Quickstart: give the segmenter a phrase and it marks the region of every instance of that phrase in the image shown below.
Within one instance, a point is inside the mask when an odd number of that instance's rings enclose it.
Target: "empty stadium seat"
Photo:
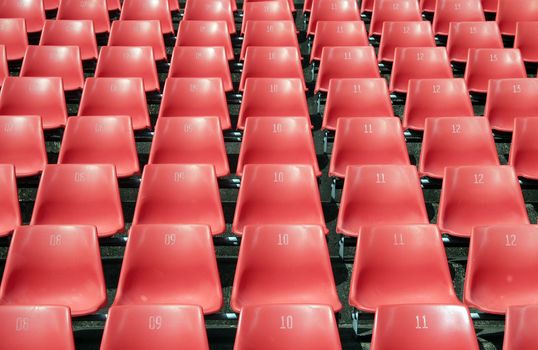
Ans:
[[[481,0],[437,0],[434,16],[433,25],[433,30],[436,35],[449,35],[449,27],[451,23],[458,22],[472,22],[485,21],[484,11],[482,7]]]
[[[473,116],[474,112],[470,97],[463,79],[458,78],[456,79],[411,79],[409,82],[409,88],[403,118],[403,129],[423,130],[426,118],[457,117]]]
[[[347,167],[353,165],[368,165],[383,164],[410,165],[409,157],[399,118],[391,117],[359,117],[349,118],[341,118],[337,121],[335,138],[330,161],[329,176],[333,176],[341,178],[345,177]]]
[[[327,98],[322,125],[322,128],[330,130],[336,130],[337,122],[340,118],[357,117],[393,117],[394,114],[391,101],[386,82],[383,78],[364,78],[350,79],[332,79],[329,83]]]
[[[225,21],[197,20],[183,20],[179,24],[178,34],[176,42],[176,46],[203,46],[216,47],[221,46],[225,48],[227,60],[234,60],[234,55],[230,35]]]
[[[336,230],[339,233],[351,236],[357,236],[361,229],[367,226],[395,224],[425,224],[429,223],[419,178],[416,167],[409,165],[365,165],[363,166],[348,166],[346,172]]]
[[[0,236],[4,236],[10,234],[17,226],[21,225],[21,216],[20,212],[17,188],[16,178],[14,166],[10,164],[0,164]]]
[[[251,20],[246,23],[244,37],[241,50],[240,59],[244,60],[246,54],[247,48],[251,46],[256,47],[264,46],[275,47],[296,47],[299,57],[302,59],[297,37],[294,23],[291,21],[259,20]]]
[[[394,62],[390,79],[390,91],[393,92],[407,93],[409,83],[411,79],[434,79],[453,78],[453,73],[445,47],[408,48],[397,47],[395,51]]]
[[[496,15],[496,20],[503,35],[512,36],[516,35],[516,28],[517,22],[525,22],[538,21],[538,7],[534,1],[535,0],[521,0],[517,1],[509,0],[498,0],[498,5]]]
[[[380,75],[374,48],[370,46],[358,47],[327,47],[323,48],[318,75],[316,81],[315,92],[323,91],[327,91],[329,87],[329,83],[331,79],[353,78],[379,78]]]
[[[133,225],[146,224],[192,224],[209,225],[213,234],[221,234],[226,230],[218,185],[214,167],[210,164],[151,164],[145,166],[133,220]]]
[[[224,47],[206,47],[184,46],[174,47],[171,64],[169,70],[168,77],[203,78],[221,78],[225,91],[233,91],[233,86],[232,79]]]
[[[5,47],[4,45],[0,45],[0,88],[1,88],[4,80],[8,75],[9,77],[9,70],[6,52]]]
[[[484,12],[493,13],[494,13],[497,11],[498,5],[499,0],[481,0],[483,9],[484,9]]]
[[[290,11],[295,13],[296,11],[295,5],[293,0],[275,0],[277,1],[281,1],[287,3],[290,9]],[[268,1],[276,1],[274,0],[244,0],[243,2],[243,6],[247,3],[251,2]],[[308,2],[308,1],[309,0],[305,1]],[[233,5],[232,6],[233,8]]]
[[[152,144],[149,159],[149,164],[213,164],[217,176],[229,176],[229,168],[227,156],[219,118],[215,117],[182,117],[180,118],[162,118],[158,119],[155,129],[155,135]]]
[[[281,304],[317,304],[330,305],[335,312],[339,311],[342,307],[338,297],[330,262],[330,258],[325,235],[321,226],[293,225],[250,225],[245,227],[243,235],[235,274],[230,304],[233,310],[237,312],[242,312],[243,308],[254,305]]]
[[[357,2],[353,0],[341,0],[337,1],[333,0],[314,0],[312,3],[312,8],[306,33],[309,35],[315,35],[315,33],[318,21],[360,21],[361,19]]]
[[[538,326],[538,305],[524,305],[522,306],[509,306],[506,314],[505,329],[503,345],[503,350],[531,349],[538,341],[538,334],[536,330]]]
[[[247,23],[250,21],[264,20],[281,21],[290,21],[294,24],[294,18],[291,12],[287,1],[261,1],[257,2],[248,2],[243,5],[243,14],[241,30],[241,34],[245,33]]]
[[[157,61],[166,61],[167,59],[166,49],[161,31],[161,26],[159,20],[131,20],[121,21],[113,21],[108,42],[108,46],[152,46],[154,59]]]
[[[127,177],[139,173],[139,165],[136,147],[131,120],[129,116],[96,116],[94,117],[87,116],[69,118],[65,130],[61,145],[58,161],[59,164],[114,164],[116,171],[118,177]]]
[[[39,44],[43,46],[78,46],[80,50],[80,55],[82,60],[96,60],[98,56],[98,49],[92,20],[47,20],[44,25]]]
[[[195,350],[209,350],[209,347],[202,310],[199,306],[191,305],[125,305],[111,307],[107,318],[101,346],[101,350],[118,350],[122,349],[141,350],[155,348],[163,350],[170,350],[183,348]]]
[[[528,224],[529,222],[522,193],[517,177],[513,168],[509,166],[467,166],[463,167],[449,167],[445,169],[443,185],[438,213],[438,225],[442,232],[456,236],[469,237],[473,228],[479,226],[505,224]]]
[[[369,44],[368,37],[364,23],[361,21],[318,21],[316,27],[311,51],[310,62],[321,60],[322,54],[323,47],[348,46],[368,46]]]
[[[375,0],[374,3],[369,33],[371,35],[381,35],[384,22],[422,21],[422,19],[418,2],[415,0]]]
[[[206,0],[204,1],[188,1],[185,6],[184,15],[182,20],[192,21],[192,20],[215,21],[225,21],[228,29],[229,34],[236,34],[235,20],[230,1],[226,0]]]
[[[363,0],[361,1],[361,5],[360,12],[363,13],[367,13],[365,12],[371,13],[373,10],[375,0]]]
[[[28,41],[25,20],[21,18],[0,18],[0,45],[5,45],[6,54],[9,61],[19,60],[23,59],[28,45]]]
[[[464,302],[470,307],[476,308],[488,313],[505,314],[509,306],[516,305],[538,304],[538,296],[536,292],[538,288],[537,278],[538,260],[535,252],[538,247],[538,227],[531,225],[493,225],[473,228],[470,243],[467,267],[465,277]]]
[[[38,116],[0,116],[0,153],[0,164],[13,164],[15,167],[16,176],[19,177],[36,175],[41,173],[47,163],[47,156],[41,118]]]
[[[538,118],[530,117],[528,118],[516,118],[514,124],[511,147],[510,148],[509,165],[513,166],[517,175],[534,180],[538,179],[538,169],[536,160],[538,156],[538,148],[536,135],[538,135]]]
[[[110,29],[110,22],[106,0],[61,0],[56,18],[60,20],[92,20],[95,32],[99,34],[104,33],[108,33]]]
[[[430,13],[434,13],[437,0],[419,0],[419,6],[421,11],[424,12]],[[374,1],[376,0],[371,0]]]
[[[495,144],[489,123],[485,118],[455,117],[444,117],[440,118],[427,118],[425,122],[423,141],[421,151],[419,165],[419,173],[423,176],[427,176],[435,178],[442,178],[446,167],[451,167],[471,165],[479,166],[500,165]]]
[[[457,349],[476,350],[480,349],[468,308],[458,305],[423,304],[412,304],[408,305],[395,305],[383,306],[377,309],[372,338],[371,350],[384,350],[401,349],[428,350],[434,348],[438,350],[450,350]]]
[[[467,62],[469,49],[474,48],[492,48],[501,49],[504,47],[502,37],[496,22],[487,21],[483,22],[454,22],[450,23],[448,35],[447,46],[446,44],[448,54],[451,61],[464,63]]]
[[[304,81],[303,71],[301,63],[301,59],[295,47],[261,47],[250,46],[246,50],[239,90],[243,92],[246,80],[250,78],[297,78],[301,80],[305,90],[308,90]]]
[[[293,225],[318,225],[322,227],[325,233],[329,233],[325,224],[318,186],[313,167],[308,165],[247,164],[243,169],[243,174],[233,222],[232,231],[240,235],[244,232],[245,226],[254,225],[286,224]]]
[[[120,0],[107,0],[107,9],[110,11],[114,11],[121,10],[121,4]],[[173,0],[169,0],[171,1]]]
[[[382,32],[378,56],[378,61],[392,62],[394,59],[395,49],[398,47],[435,47],[436,45],[434,36],[430,22],[426,21],[418,21],[416,22],[384,22],[382,28]]]
[[[152,20],[159,20],[161,25],[161,30],[163,34],[174,34],[174,28],[172,18],[170,11],[169,2],[165,0],[148,1],[146,0],[124,0],[122,11],[121,10],[120,20],[141,20],[145,21]]]
[[[250,78],[246,80],[242,102],[240,108],[237,129],[244,129],[247,118],[252,117],[303,117],[310,121],[310,117],[306,98],[303,85],[300,79],[268,78]],[[267,101],[271,101],[270,105]]]
[[[518,49],[470,49],[467,64],[465,71],[465,78],[469,91],[484,93],[488,92],[488,82],[494,79],[526,78],[527,74],[523,60]]]
[[[96,226],[99,237],[110,236],[123,230],[124,226],[123,215],[115,169],[112,164],[98,165],[63,164],[59,165],[47,165],[43,172],[40,182],[30,225],[92,225]]]
[[[84,82],[84,75],[80,51],[77,46],[28,46],[25,57],[23,61],[20,73],[20,77],[61,77],[64,90],[69,91],[78,90],[82,89]]]
[[[44,8],[47,11],[52,10],[56,10],[58,7],[60,0],[43,0]]]
[[[104,116],[123,115],[130,116],[135,130],[146,129],[151,126],[149,116],[143,84],[142,78],[88,78],[85,83],[78,113],[81,116],[96,116],[100,115]]]
[[[441,235],[436,225],[384,225],[362,228],[358,238],[350,289],[349,301],[351,305],[363,311],[370,312],[375,312],[378,307],[386,305],[425,303],[430,304],[460,304],[454,289]]]
[[[64,305],[69,307],[72,315],[77,316],[91,314],[106,305],[107,297],[96,228],[92,226],[38,225],[36,226],[19,226],[14,233],[6,263],[3,279],[0,288],[0,303],[8,305]],[[49,323],[48,332],[52,331]]]
[[[75,350],[75,346],[74,342],[69,308],[65,306],[12,306],[4,305],[0,307],[0,335],[3,345],[7,349],[30,350],[38,348],[44,350],[62,349],[67,350]]]
[[[312,134],[309,122],[306,118],[300,117],[251,117],[246,120],[237,168],[237,175],[242,176],[244,166],[248,164],[304,164],[311,165],[314,169],[315,176],[321,176],[321,172],[318,165]]]
[[[127,47],[123,46],[119,47],[105,46],[101,48],[95,72],[95,77],[127,77],[125,78],[139,77],[143,79],[145,91],[160,91],[159,81],[152,48],[150,47]]]
[[[168,0],[169,8],[170,11],[173,12],[178,12],[180,9],[179,0]]]
[[[249,350],[253,349],[266,350],[272,349],[287,350],[303,349],[320,350],[342,350],[338,329],[333,309],[326,305],[300,305],[286,304],[284,305],[261,305],[245,307],[240,316],[235,342],[234,350]]]
[[[27,32],[32,33],[41,32],[45,21],[45,12],[43,0],[26,0],[22,1],[4,0],[0,0],[0,18],[11,19],[17,19],[22,18],[25,22]]]
[[[159,112],[159,118],[168,117],[179,117],[214,116],[219,117],[222,129],[229,129],[231,125],[224,87],[220,78],[168,78],[165,85],[162,101]]]
[[[7,77],[0,92],[0,115],[37,115],[41,116],[44,129],[52,129],[62,127],[65,125],[67,117],[67,111],[63,88],[62,79],[58,77],[54,78],[32,77]]]
[[[519,49],[523,58],[524,62],[538,63],[538,45],[536,42],[535,34],[538,32],[538,19],[533,22],[518,22],[516,28],[516,33],[515,37],[514,48]]]
[[[198,225],[191,221],[186,225],[135,225],[131,228],[121,271],[114,305],[153,305],[157,304],[188,305],[200,305],[205,314],[215,313],[221,309],[223,302],[221,285],[212,237],[209,226],[205,225]]]

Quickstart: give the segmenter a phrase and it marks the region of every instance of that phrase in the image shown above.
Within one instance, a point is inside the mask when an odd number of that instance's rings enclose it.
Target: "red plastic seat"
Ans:
[[[246,26],[249,21],[255,21],[259,20],[270,21],[290,21],[294,24],[295,23],[294,18],[287,2],[288,1],[259,1],[255,2],[246,2],[243,7],[243,16],[241,30],[241,34],[245,33]]]
[[[31,221],[30,225],[92,225],[96,226],[99,237],[105,237],[123,231],[124,227],[123,215],[115,169],[112,164],[100,165],[89,165],[63,164],[61,165],[47,165],[43,172],[39,186]]]
[[[221,78],[225,91],[233,91],[233,86],[232,79],[228,62],[224,47],[206,47],[184,46],[179,46],[174,48],[170,67],[168,77],[191,78]]]
[[[489,81],[488,93],[484,113],[485,117],[489,120],[492,129],[509,132],[513,131],[515,118],[522,117],[531,117],[538,116],[538,80],[534,78],[524,78],[522,79],[502,79]]]
[[[364,22],[360,21],[318,21],[316,27],[311,51],[310,62],[321,60],[322,54],[323,47],[348,46],[368,46],[369,44],[368,37]]]
[[[346,172],[336,230],[340,233],[351,236],[357,236],[362,228],[368,226],[398,224],[425,224],[429,223],[419,178],[416,167],[409,165],[365,165],[363,166],[348,166]]]
[[[121,271],[114,305],[153,305],[158,304],[181,305],[200,305],[205,315],[217,312],[221,309],[223,302],[221,285],[212,237],[209,226],[196,224],[190,220],[189,224],[181,225],[172,224],[160,225],[135,225],[131,228]],[[167,179],[155,179],[158,181]]]
[[[535,35],[538,31],[538,19],[533,22],[518,22],[516,28],[516,33],[515,37],[514,48],[519,49],[523,58],[524,62],[538,63],[538,44],[536,41]]]
[[[336,130],[337,122],[340,118],[355,117],[393,117],[394,114],[391,101],[386,82],[383,78],[360,78],[356,79],[331,79],[329,86],[322,125],[322,129]]]
[[[133,220],[133,225],[144,224],[202,224],[210,226],[212,234],[216,235],[225,232],[225,225],[218,184],[214,167],[210,164],[151,164],[145,166]]]
[[[313,0],[311,13],[308,24],[307,31],[307,35],[315,35],[315,33],[318,21],[361,21],[361,19],[357,2],[353,0]]]
[[[91,314],[106,305],[107,297],[96,228],[91,226],[38,225],[36,226],[20,226],[15,230],[6,263],[3,279],[0,288],[0,303],[8,305],[64,305],[69,307],[72,315],[77,316]],[[48,331],[52,331],[49,323]],[[56,349],[59,344],[54,344]]]
[[[92,20],[47,20],[44,25],[39,44],[43,46],[78,46],[82,60],[95,60],[98,56],[98,49]]]
[[[58,160],[58,164],[114,164],[116,171],[118,177],[127,177],[139,173],[139,165],[136,147],[131,120],[129,116],[114,116],[106,117],[102,116],[90,117],[76,117],[68,119],[61,146]]]
[[[43,0],[44,8],[47,11],[51,10],[55,10],[58,8],[60,0]]]
[[[95,32],[99,34],[102,33],[108,33],[110,29],[110,22],[106,0],[61,0],[56,18],[60,20],[92,20]]]
[[[9,70],[6,52],[5,47],[4,45],[0,45],[0,89],[2,86],[3,82],[5,78],[9,76]]]
[[[538,118],[531,117],[527,118],[516,118],[515,120],[510,151],[509,161],[509,165],[513,166],[517,175],[523,177],[534,180],[538,178],[538,169],[536,160],[538,157],[538,140],[535,135],[538,135]]]
[[[232,229],[234,233],[241,235],[247,225],[265,225],[278,224],[301,225],[318,225],[322,227],[325,233],[328,233],[321,204],[319,189],[313,167],[308,165],[249,164],[244,166],[243,175],[235,212]]]
[[[241,103],[237,128],[244,129],[248,117],[305,117],[310,122],[310,117],[306,98],[303,85],[300,79],[270,78],[250,78],[246,80],[242,103]],[[271,101],[270,105],[267,101]]]
[[[456,117],[474,116],[474,112],[470,97],[463,79],[458,78],[456,79],[411,79],[409,82],[409,88],[403,118],[403,129],[423,130],[427,118]]]
[[[282,350],[309,349],[316,350],[340,350],[342,347],[333,308],[326,305],[287,304],[277,305],[265,305],[247,306],[241,313],[234,346],[234,350],[250,350],[254,349],[263,350],[277,349]]]
[[[149,164],[210,164],[214,166],[217,177],[229,175],[229,168],[227,156],[219,118],[215,117],[182,117],[180,118],[162,118],[158,119],[155,129],[155,133],[149,157]]]
[[[0,153],[0,164],[14,164],[17,177],[39,175],[47,164],[47,157],[41,119],[39,116],[0,116]]]
[[[295,28],[295,24],[291,21],[259,20],[249,20],[246,24],[244,37],[241,50],[240,59],[244,60],[246,52],[248,47],[259,47],[263,46],[272,47],[295,47],[298,53],[298,56],[302,59],[300,48],[298,42]]]
[[[449,27],[452,22],[476,22],[485,21],[484,11],[482,7],[481,0],[437,0],[433,23],[433,28],[436,35],[449,35]]]
[[[323,48],[321,57],[319,70],[316,81],[315,92],[324,91],[328,91],[330,80],[334,79],[353,78],[380,78],[380,75],[374,48],[372,46],[356,47],[327,47]]]
[[[497,11],[498,5],[499,0],[481,0],[483,8],[485,12],[494,13]]]
[[[386,305],[425,303],[430,304],[460,304],[454,289],[441,235],[436,225],[384,225],[362,228],[358,237],[357,246],[351,282],[349,299],[350,305],[367,312],[375,312],[378,307]]]
[[[421,21],[422,17],[417,0],[375,0],[372,15],[369,34],[371,35],[382,35],[383,22],[400,22]]]
[[[20,77],[60,77],[63,83],[63,87],[65,91],[81,90],[84,83],[84,75],[80,51],[77,46],[28,46],[25,57],[23,61],[20,73]]]
[[[468,60],[465,71],[465,78],[469,91],[484,93],[488,92],[488,84],[490,80],[498,79],[521,78],[526,78],[527,74],[523,60],[518,49],[469,49]]]
[[[230,129],[231,125],[224,87],[221,79],[217,78],[168,78],[165,85],[163,96],[158,118],[171,117],[199,117],[214,116],[219,117],[222,129]]]
[[[361,5],[360,12],[363,13],[371,13],[373,10],[375,0],[363,0],[361,1]]]
[[[445,167],[452,167],[472,165],[479,166],[489,166],[500,165],[495,144],[489,123],[486,118],[452,117],[445,117],[441,118],[427,118],[425,123],[423,140],[420,157],[419,173],[423,176],[427,176],[435,178],[443,178]]]
[[[0,236],[4,236],[10,234],[17,226],[21,225],[21,217],[19,205],[17,186],[14,166],[10,164],[0,164]]]
[[[162,34],[174,34],[174,28],[171,13],[171,9],[169,6],[169,1],[165,0],[156,0],[152,1],[142,0],[124,0],[123,6],[120,17],[121,21],[130,20],[140,20],[144,21],[153,20],[159,20]]]
[[[467,62],[469,49],[476,48],[492,48],[501,49],[504,47],[502,37],[498,27],[496,23],[491,21],[486,22],[456,22],[450,23],[447,44],[447,50],[450,60],[454,62]]]
[[[121,0],[107,0],[107,7],[108,11],[116,11],[121,10]]]
[[[108,43],[108,46],[152,46],[154,59],[157,61],[166,61],[167,59],[166,49],[161,31],[161,26],[159,20],[129,20],[123,21],[113,21]]]
[[[201,46],[216,47],[221,46],[225,49],[227,60],[234,60],[234,54],[230,35],[225,21],[183,20],[179,24],[178,34],[175,46]]]
[[[407,93],[410,80],[415,79],[444,79],[453,78],[453,72],[448,57],[446,49],[442,47],[410,48],[402,48],[398,47],[395,51],[394,63],[392,69],[389,88],[391,92],[396,92]]]
[[[538,296],[536,292],[538,288],[538,258],[536,254],[538,247],[538,227],[531,225],[493,225],[482,227],[476,227],[472,230],[467,267],[465,276],[464,301],[468,306],[488,313],[499,314],[505,314],[509,306],[516,305],[538,304]]]
[[[248,164],[302,164],[311,165],[314,169],[315,176],[321,176],[321,172],[318,165],[315,148],[309,122],[306,118],[300,117],[251,117],[246,120],[245,129],[243,135],[237,168],[237,175],[242,177],[244,166]]]
[[[420,10],[423,12],[432,13],[436,12],[435,11],[436,1],[438,0],[420,0],[419,3]],[[374,1],[376,0],[371,0]]]
[[[44,129],[52,129],[62,127],[65,125],[67,118],[67,110],[61,78],[25,77],[7,77],[0,92],[0,115],[37,115],[41,116]]]
[[[114,306],[110,308],[106,323],[101,346],[101,350],[119,350],[123,349],[142,350],[155,348],[163,350],[173,350],[182,348],[196,350],[209,350],[202,309],[198,306],[192,305],[127,305],[123,306]]]
[[[207,21],[225,21],[228,29],[229,34],[236,34],[235,20],[230,0],[206,0],[204,1],[188,1],[186,4],[182,21],[200,20]]]
[[[64,306],[10,306],[4,305],[0,307],[0,337],[4,346],[8,349],[30,350],[35,349],[52,350],[60,348],[66,350],[75,350],[70,312],[68,307]]]
[[[457,349],[476,350],[480,349],[468,308],[458,305],[423,304],[397,305],[382,306],[377,310],[372,338],[371,350],[411,349],[418,350],[429,350],[434,348],[438,350],[450,350]]]
[[[307,88],[304,79],[303,71],[301,63],[301,59],[295,47],[260,47],[250,46],[246,51],[245,59],[239,88],[240,92],[244,90],[246,80],[250,78],[297,78],[301,80],[305,91]]]
[[[525,305],[523,306],[509,306],[506,313],[505,330],[504,334],[503,349],[506,350],[531,349],[538,341],[538,334],[536,330],[538,326],[538,305]]]
[[[295,225],[250,225],[245,227],[241,243],[231,296],[231,306],[234,311],[241,312],[244,308],[254,305],[283,304],[315,304],[330,305],[335,312],[339,311],[342,307],[338,297],[330,261],[326,238],[321,226]]]
[[[289,7],[291,12],[295,13],[296,11],[295,5],[293,0],[244,0],[243,3],[243,9],[245,5],[245,4],[254,2],[267,1],[280,1],[287,4]]]
[[[378,61],[390,62],[394,61],[395,49],[398,47],[435,47],[436,45],[434,36],[430,22],[426,21],[420,21],[418,22],[384,22],[382,28],[382,32],[378,56]]]
[[[516,1],[510,0],[498,0],[498,5],[497,9],[496,20],[503,35],[514,36],[516,33],[516,27],[518,22],[527,22],[538,21],[538,6],[534,0],[520,0]]]
[[[32,33],[41,32],[45,21],[45,12],[43,0],[27,0],[23,1],[5,0],[0,0],[0,18],[11,19],[16,19],[20,18],[24,19],[26,26],[27,33]]]
[[[445,168],[443,186],[438,213],[438,225],[442,232],[456,236],[469,237],[473,228],[486,225],[511,224],[528,224],[529,220],[520,186],[517,177],[513,168],[509,166],[467,166],[463,167],[451,167]]]
[[[7,58],[10,61],[23,59],[28,45],[28,41],[25,20],[21,18],[0,18],[0,45],[4,45],[5,47]]]
[[[383,164],[406,165],[410,164],[409,157],[399,118],[391,117],[354,117],[352,118],[340,118],[337,122],[335,138],[330,162],[329,175],[341,178],[345,177],[347,167],[354,165],[379,165]]]
[[[172,12],[178,12],[180,9],[179,0],[168,0],[169,6],[169,10]]]

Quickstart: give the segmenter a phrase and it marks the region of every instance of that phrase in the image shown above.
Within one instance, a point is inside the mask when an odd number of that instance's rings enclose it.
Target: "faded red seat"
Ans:
[[[433,13],[434,13],[436,4],[436,0],[420,0],[419,3],[420,9],[422,12]],[[376,0],[372,0],[374,1]]]
[[[107,297],[96,228],[92,226],[42,225],[35,226],[21,226],[16,229],[13,237],[0,290],[0,303],[7,305],[64,305],[69,307],[72,316],[79,316],[93,313],[106,305]],[[52,331],[49,323],[48,332]]]
[[[115,168],[112,164],[99,165],[63,164],[61,165],[47,165],[43,172],[40,182],[30,225],[96,225],[98,237],[105,237],[123,231],[124,227],[123,215]]]
[[[171,13],[171,9],[169,6],[169,1],[163,0],[150,1],[144,0],[124,0],[123,6],[120,17],[120,20],[141,20],[145,21],[152,20],[156,20],[160,21],[162,34],[174,34],[174,28]]]
[[[434,36],[430,22],[426,21],[421,21],[417,22],[383,22],[381,38],[378,55],[378,61],[390,62],[394,61],[395,49],[398,47],[435,47],[436,45]]]
[[[43,46],[77,46],[80,50],[80,55],[82,60],[95,60],[98,56],[98,49],[92,20],[47,20],[44,25],[39,44]]]
[[[357,117],[349,118],[345,118],[340,118],[337,122],[335,138],[330,162],[329,175],[341,178],[345,177],[347,167],[354,165],[370,165],[381,164],[410,165],[409,157],[399,118],[391,117]]]
[[[295,225],[250,225],[245,227],[241,243],[231,296],[231,306],[234,311],[241,312],[245,308],[254,305],[283,304],[316,304],[329,305],[336,313],[342,308],[336,289],[325,235],[321,226]]]
[[[333,0],[313,0],[312,7],[307,29],[307,35],[315,35],[315,33],[318,21],[361,21],[361,19],[357,2],[352,0],[341,0],[337,1]]]
[[[0,45],[5,45],[6,54],[9,61],[19,60],[23,59],[28,45],[28,40],[25,20],[21,18],[0,18]]]
[[[167,59],[166,48],[161,30],[161,26],[159,20],[119,20],[121,21],[113,21],[108,42],[108,46],[152,46],[154,59],[157,61],[166,61]]]
[[[110,20],[106,0],[61,0],[56,18],[60,20],[92,20],[95,32],[99,34],[102,33],[108,33],[110,29]]]
[[[456,236],[469,237],[473,228],[486,225],[513,224],[528,224],[529,220],[520,186],[517,177],[513,168],[509,166],[467,166],[463,167],[451,167],[445,168],[444,178],[438,215],[438,225],[442,232]]]
[[[58,7],[60,0],[43,0],[44,8],[47,11],[52,10],[56,10]]]
[[[235,20],[230,0],[206,0],[204,1],[188,1],[185,6],[183,20],[190,21],[195,20],[212,21],[225,21],[228,29],[229,34],[236,34]]]
[[[243,14],[241,30],[241,34],[245,33],[246,26],[249,21],[255,21],[259,20],[270,21],[290,21],[295,24],[294,18],[287,2],[288,1],[258,1],[256,2],[246,2],[243,6]]]
[[[504,334],[503,349],[507,350],[530,349],[538,342],[538,333],[535,331],[538,326],[538,305],[524,305],[522,306],[509,306],[506,313],[505,330]]]
[[[491,21],[486,22],[456,22],[450,23],[447,44],[447,51],[451,61],[464,63],[467,62],[469,49],[476,48],[493,48],[502,49],[504,46],[501,34],[496,23]]]
[[[179,0],[168,0],[169,6],[169,10],[172,12],[177,12],[181,9],[180,8]]]
[[[9,70],[6,52],[5,46],[4,45],[0,45],[0,89],[2,86],[3,82],[5,78],[9,76]]]
[[[360,12],[363,13],[371,13],[373,10],[375,0],[363,0],[361,1],[361,5]]]
[[[204,315],[217,312],[221,309],[223,302],[223,297],[211,232],[209,226],[198,224],[187,220],[188,224],[133,225],[129,233],[129,242],[126,248],[116,296],[114,305],[153,305],[157,304],[166,305],[199,305],[203,310]],[[157,182],[168,182],[167,176],[152,179]],[[186,207],[192,196],[192,190],[185,202]],[[173,169],[175,166],[166,166],[160,165],[156,167]],[[186,172],[180,171],[176,173],[179,177]],[[209,170],[211,166],[202,166]],[[199,183],[202,184],[205,179],[201,179]],[[174,169],[182,169],[180,165]],[[169,174],[174,176],[173,172]],[[197,175],[193,173],[188,175]]]
[[[248,47],[259,47],[263,46],[274,47],[295,47],[298,53],[298,56],[302,59],[296,33],[295,24],[291,21],[259,20],[251,20],[246,23],[244,36],[241,50],[240,59],[244,61],[246,53]]]
[[[368,37],[364,22],[360,21],[318,21],[316,27],[311,51],[310,62],[321,60],[322,54],[323,47],[350,46],[368,46],[369,44]]]
[[[203,46],[216,47],[221,46],[225,48],[227,60],[234,60],[234,54],[232,46],[230,34],[225,21],[197,20],[187,20],[183,19],[180,23],[179,26],[177,39],[175,45],[178,46]]]
[[[418,2],[415,0],[375,0],[374,3],[369,33],[371,35],[382,35],[383,22],[421,21],[422,19]]]
[[[4,0],[0,0],[0,18],[7,19],[24,19],[28,33],[32,33],[41,32],[45,21],[45,12],[43,0],[28,0],[22,1]]]
[[[517,1],[509,0],[498,0],[498,4],[496,16],[496,20],[503,35],[515,36],[516,32],[516,27],[518,22],[527,22],[538,21],[538,7],[534,1],[535,0],[521,0]]]
[[[0,236],[5,236],[9,234],[17,227],[22,224],[21,214],[20,212],[16,178],[14,166],[10,164],[0,164]]]
[[[437,35],[449,35],[449,27],[451,23],[458,22],[474,22],[485,21],[484,11],[482,7],[481,0],[437,0],[434,16],[433,25],[434,33]]]
[[[290,9],[290,11],[295,13],[296,11],[294,1],[290,0],[275,0],[277,1],[281,1],[287,3]],[[276,1],[274,0],[247,0],[243,1],[243,6],[247,3],[252,2],[269,1]]]
[[[494,13],[497,11],[498,5],[499,0],[481,0],[483,8],[485,12]]]
[[[227,156],[219,118],[215,117],[182,117],[180,118],[162,118],[158,119],[155,129],[155,133],[149,157],[149,164],[209,164],[213,165],[217,176],[226,176],[230,174]]]
[[[533,225],[493,225],[482,227],[474,227],[471,236],[467,267],[465,277],[464,302],[470,307],[476,308],[488,313],[504,314],[510,306],[536,304],[538,303],[538,296],[536,292],[538,288],[538,258],[535,252],[538,247],[538,228]]]
[[[107,0],[107,7],[109,11],[114,11],[121,10],[121,0]]]
[[[530,117],[528,118],[516,118],[514,125],[510,150],[509,165],[513,166],[517,175],[523,177],[534,180],[538,178],[538,169],[536,160],[538,157],[538,140],[536,136],[538,133],[538,118]]]
[[[525,62],[538,63],[538,44],[535,39],[535,35],[538,31],[538,19],[533,22],[518,22],[516,28],[516,32],[514,44],[514,48],[519,49],[523,58]]]

